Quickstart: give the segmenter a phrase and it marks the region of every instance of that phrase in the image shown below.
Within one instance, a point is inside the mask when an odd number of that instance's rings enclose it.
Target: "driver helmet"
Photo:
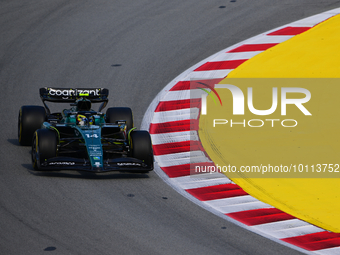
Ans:
[[[85,98],[81,98],[76,101],[76,106],[78,111],[90,111],[91,109],[91,101]]]
[[[94,120],[93,116],[91,116],[88,118],[84,115],[78,114],[76,119],[77,125],[82,126],[88,125],[92,125],[94,124]]]
[[[89,123],[87,117],[83,115],[79,114],[78,114],[76,119],[77,125],[82,126],[84,126],[88,124]]]

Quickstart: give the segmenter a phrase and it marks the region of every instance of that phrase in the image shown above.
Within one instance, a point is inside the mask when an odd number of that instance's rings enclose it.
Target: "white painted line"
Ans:
[[[252,44],[258,44],[281,43],[295,36],[272,36],[264,35],[252,40]]]
[[[298,219],[289,219],[291,220],[287,220],[257,225],[250,227],[256,229],[269,234],[279,239],[287,238],[297,236],[303,235],[320,232],[324,231],[324,230],[320,228]]]
[[[333,14],[338,14],[335,12],[325,12],[327,13],[323,13],[319,14],[294,22],[288,26],[303,27],[312,27],[316,25],[321,22],[322,22],[331,17],[335,15]]]
[[[160,167],[178,166],[186,164],[194,163],[211,162],[210,159],[205,156],[204,152],[200,151],[190,151],[192,152],[187,152],[179,153],[169,154],[158,156],[154,156]]]
[[[235,60],[242,60],[247,59],[247,60],[257,55],[258,54],[264,52],[262,51],[252,51],[248,52],[243,52],[227,53],[221,54],[212,59],[211,63],[212,62],[222,61]]]
[[[249,195],[246,195],[242,196],[238,196],[236,197],[219,199],[215,200],[205,201],[206,204],[210,206],[224,214],[229,213],[244,211],[256,209],[267,208],[271,208],[273,207],[269,205],[260,201]]]
[[[184,132],[177,132],[167,133],[155,134],[151,134],[152,144],[155,145],[163,144],[167,143],[171,143],[189,141],[198,141],[199,139],[197,132],[198,131],[186,131]]]
[[[196,80],[213,79],[217,79],[224,78],[234,69],[224,69],[226,70],[221,70],[203,71],[195,71],[193,72],[188,76],[183,79],[187,81],[190,80]]]
[[[214,173],[214,174],[198,174],[188,176],[172,178],[171,179],[172,182],[177,185],[183,189],[189,189],[200,188],[204,187],[220,185],[225,184],[229,184],[233,183],[231,180],[222,174],[218,173]]]
[[[188,109],[174,110],[168,111],[156,112],[154,113],[154,117],[152,123],[157,124],[157,123],[161,123],[177,121],[193,119],[198,119],[199,111],[199,109],[197,108],[186,108]]]
[[[161,100],[161,102],[166,101],[173,101],[189,99],[196,99],[201,98],[201,95],[206,92],[199,89],[193,89],[191,90],[187,90],[169,91]]]
[[[325,255],[333,255],[340,254],[340,247],[336,247],[332,248],[326,249],[314,251],[316,254]]]

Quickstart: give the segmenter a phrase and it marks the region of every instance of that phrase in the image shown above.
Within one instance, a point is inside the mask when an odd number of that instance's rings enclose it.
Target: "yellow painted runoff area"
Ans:
[[[250,194],[262,201],[310,223],[334,232],[340,232],[340,219],[338,215],[340,208],[340,201],[338,189],[340,185],[340,136],[339,132],[340,122],[340,103],[338,99],[340,94],[340,84],[337,79],[340,75],[340,52],[337,48],[340,44],[340,15],[337,15],[307,31],[262,53],[247,61],[229,74],[215,89],[222,99],[223,105],[215,104],[209,95],[207,98],[207,114],[200,116],[199,136],[206,151],[215,164],[223,170],[226,175]],[[241,99],[243,93],[244,112],[236,114],[232,111],[237,107],[232,103]],[[235,86],[242,92],[233,97],[226,84]],[[262,115],[254,114],[256,109],[269,110]],[[234,166],[236,171],[232,172],[229,166]],[[249,88],[252,88],[252,96],[249,95]],[[294,91],[295,87],[303,90]],[[307,100],[310,92],[311,98]]]

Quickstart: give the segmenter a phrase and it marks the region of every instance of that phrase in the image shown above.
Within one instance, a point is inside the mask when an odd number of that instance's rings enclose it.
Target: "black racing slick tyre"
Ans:
[[[147,165],[153,169],[153,155],[152,144],[150,135],[148,131],[139,130],[137,131],[132,131],[130,136],[131,156],[140,160],[141,160]]]
[[[18,122],[18,138],[20,145],[27,146],[31,145],[33,135],[36,130],[39,129],[45,120],[46,115],[45,108],[41,106],[22,106],[20,109],[19,113]]]
[[[51,158],[56,157],[57,153],[57,147],[58,141],[56,133],[54,131],[46,129],[38,129],[34,134],[32,142],[32,164],[34,169],[37,170],[41,170],[42,165],[47,159]]]
[[[117,121],[124,120],[126,121],[127,129],[127,130],[131,130],[129,129],[133,128],[133,117],[132,110],[128,107],[110,107],[112,108],[108,108],[106,114],[106,122],[109,123],[116,123]]]

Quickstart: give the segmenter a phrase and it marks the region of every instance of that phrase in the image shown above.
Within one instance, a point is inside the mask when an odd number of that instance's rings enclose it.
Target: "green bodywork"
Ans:
[[[94,123],[90,126],[89,124],[81,126],[77,125],[77,115],[72,112],[64,112],[64,117],[60,124],[54,125],[49,124],[51,123],[45,122],[43,123],[42,128],[49,129],[56,131],[58,135],[58,139],[60,142],[60,135],[58,130],[58,126],[67,126],[73,128],[75,137],[80,140],[84,141],[86,148],[89,160],[93,169],[99,169],[103,167],[103,155],[102,140],[102,136],[101,132],[103,127],[107,126],[105,122],[105,115],[91,115],[94,119]],[[115,125],[115,129],[120,132],[126,131],[126,125],[123,123],[119,125]],[[111,124],[109,127],[113,127]]]

